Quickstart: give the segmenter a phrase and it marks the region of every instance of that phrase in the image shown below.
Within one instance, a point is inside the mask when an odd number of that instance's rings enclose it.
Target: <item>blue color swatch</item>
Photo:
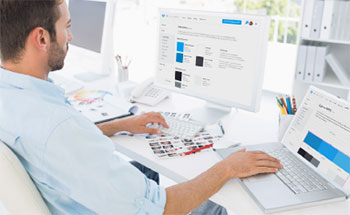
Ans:
[[[180,52],[184,52],[184,42],[177,42],[177,51]]]
[[[305,137],[304,142],[324,156],[345,171],[345,172],[350,173],[350,157],[345,154],[323,140],[312,133],[308,132],[307,136]]]
[[[181,63],[183,63],[183,54],[181,53],[177,53],[176,56],[176,62]]]

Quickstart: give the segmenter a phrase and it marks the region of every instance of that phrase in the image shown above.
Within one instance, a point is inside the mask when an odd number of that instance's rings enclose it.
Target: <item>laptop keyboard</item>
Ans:
[[[304,193],[328,189],[327,185],[307,169],[305,168],[303,163],[299,161],[285,148],[283,148],[273,151],[267,153],[276,158],[280,160],[282,165],[283,165],[283,169],[279,170],[276,174],[278,178],[292,190],[295,194],[299,194]]]

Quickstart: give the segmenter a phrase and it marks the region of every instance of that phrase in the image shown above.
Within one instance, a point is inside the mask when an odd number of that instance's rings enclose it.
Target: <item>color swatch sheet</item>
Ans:
[[[107,91],[99,90],[93,90],[89,91],[83,91],[78,93],[73,96],[68,98],[68,100],[76,110],[80,112],[84,115],[90,120],[95,123],[113,118],[120,116],[129,114],[129,112],[131,106],[125,103],[122,98],[118,99],[118,97],[114,97],[112,93]]]

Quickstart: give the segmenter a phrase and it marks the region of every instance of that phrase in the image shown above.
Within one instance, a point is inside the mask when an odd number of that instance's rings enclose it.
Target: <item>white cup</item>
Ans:
[[[294,115],[281,114],[280,112],[279,117],[279,126],[278,135],[279,141],[281,141],[291,122],[294,117]]]
[[[121,83],[119,82],[124,82],[129,80],[128,67],[121,67],[123,68],[118,68],[118,82]]]

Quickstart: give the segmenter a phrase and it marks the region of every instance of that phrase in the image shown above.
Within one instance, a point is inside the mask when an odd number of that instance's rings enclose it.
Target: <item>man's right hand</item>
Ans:
[[[283,167],[278,159],[274,158],[270,156],[264,152],[260,151],[247,151],[243,149],[233,153],[224,160],[222,161],[228,169],[230,178],[242,178],[254,175],[261,173],[274,173]]]

